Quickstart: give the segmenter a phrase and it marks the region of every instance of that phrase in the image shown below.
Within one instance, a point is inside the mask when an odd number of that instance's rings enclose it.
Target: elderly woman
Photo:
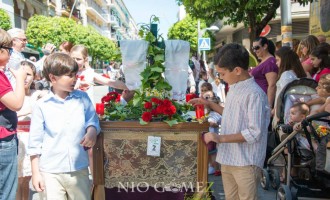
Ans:
[[[254,68],[251,72],[251,74],[254,78],[257,83],[263,90],[267,95],[269,104],[272,109],[273,107],[275,97],[276,87],[276,83],[278,71],[278,67],[276,65],[276,61],[274,57],[275,47],[275,46],[272,41],[271,41],[264,37],[259,37],[253,42],[253,46],[252,48],[260,61],[261,59],[261,61],[258,66]]]

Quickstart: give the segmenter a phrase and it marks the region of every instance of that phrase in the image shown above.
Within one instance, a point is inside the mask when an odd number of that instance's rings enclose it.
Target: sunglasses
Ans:
[[[0,46],[0,50],[2,48],[3,49],[7,49],[10,55],[12,54],[13,50],[13,48],[2,46]]]
[[[255,51],[260,49],[262,47],[258,46],[253,46],[252,49],[253,50]]]

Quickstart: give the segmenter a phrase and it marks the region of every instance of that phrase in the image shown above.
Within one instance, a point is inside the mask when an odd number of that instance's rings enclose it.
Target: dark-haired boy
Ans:
[[[229,91],[226,98],[226,106],[223,108],[211,102],[200,99],[194,99],[189,102],[193,104],[206,104],[223,115],[220,135],[209,132],[204,137],[207,143],[211,141],[219,143],[217,156],[216,160],[221,164],[221,170],[226,200],[252,200],[257,199],[257,191],[258,179],[265,159],[267,138],[267,130],[270,119],[270,111],[267,96],[254,80],[248,73],[249,53],[245,48],[238,44],[227,44],[220,49],[215,59],[216,69],[225,82],[229,84]]]
[[[76,83],[76,74],[78,70],[78,65],[69,55],[62,53],[54,53],[47,57],[44,64],[43,73],[46,79],[52,83],[51,91],[38,101],[32,113],[30,131],[30,135],[28,149],[28,154],[31,155],[32,175],[32,182],[35,189],[41,194],[41,198],[52,199],[73,199],[86,200],[90,199],[90,185],[88,175],[88,154],[86,148],[93,147],[96,141],[96,136],[100,132],[99,121],[91,101],[86,93],[78,90],[73,90]]]

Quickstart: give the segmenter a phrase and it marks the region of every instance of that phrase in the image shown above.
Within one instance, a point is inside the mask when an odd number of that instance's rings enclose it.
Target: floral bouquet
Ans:
[[[163,75],[165,71],[164,60],[164,49],[160,48],[156,45],[158,41],[156,37],[151,32],[148,26],[142,26],[139,35],[148,42],[149,46],[146,53],[148,62],[144,70],[140,73],[141,81],[139,88],[135,90],[133,100],[129,101],[126,105],[122,105],[120,101],[120,94],[113,92],[109,93],[101,99],[105,106],[105,110],[103,118],[105,120],[109,120],[113,121],[118,120],[139,120],[142,125],[146,124],[152,121],[160,121],[168,123],[171,126],[180,122],[185,122],[192,118],[185,113],[195,108],[185,102],[172,100],[171,95],[172,86],[166,80]]]
[[[316,123],[313,123],[313,125],[315,128],[315,130],[319,137],[323,137],[328,135],[330,132],[330,128],[324,125],[320,125]]]

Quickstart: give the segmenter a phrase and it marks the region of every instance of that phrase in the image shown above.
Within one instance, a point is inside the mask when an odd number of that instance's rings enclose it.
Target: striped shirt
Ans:
[[[226,105],[224,109],[222,117],[221,132],[222,135],[241,133],[247,142],[239,143],[222,143],[218,145],[218,151],[216,160],[221,164],[233,166],[241,166],[254,165],[261,168],[263,167],[266,151],[268,126],[270,119],[270,110],[266,94],[263,91],[258,85],[253,78],[251,78],[239,82],[230,86],[230,88],[226,98]]]

